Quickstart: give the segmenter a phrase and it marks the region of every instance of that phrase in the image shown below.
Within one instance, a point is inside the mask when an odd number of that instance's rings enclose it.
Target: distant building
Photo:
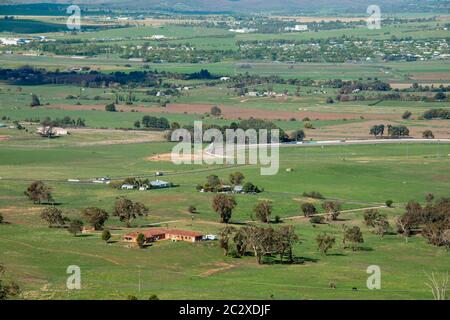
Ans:
[[[135,188],[134,185],[128,184],[123,184],[121,187],[121,189],[126,190],[133,190]]]
[[[58,127],[54,127],[52,128],[45,126],[41,126],[36,129],[36,132],[39,134],[44,135],[48,134],[48,130],[51,130],[52,135],[57,137],[59,136],[63,136],[68,134],[68,132],[66,129]]]
[[[203,240],[203,235],[200,233],[192,231],[172,229],[157,228],[153,228],[143,231],[138,231],[127,234],[122,237],[125,242],[136,242],[137,238],[139,234],[143,234],[145,238],[145,242],[149,243],[162,240],[183,241],[190,242],[197,242]]]
[[[157,188],[155,189],[162,188],[167,188],[171,187],[171,183],[169,182],[164,181],[160,180],[154,180],[156,181],[151,181],[150,184],[151,188]]]
[[[167,38],[163,35],[152,35],[151,38],[153,40],[162,40]]]
[[[285,31],[295,31],[299,32],[304,31],[308,31],[308,26],[306,25],[296,25],[293,27],[287,27],[286,26]]]
[[[111,181],[109,177],[104,177],[100,178],[96,178],[92,181],[93,183],[104,184],[109,184]]]
[[[248,33],[255,32],[259,29],[251,28],[242,28],[238,29],[229,29],[230,32],[241,33]]]

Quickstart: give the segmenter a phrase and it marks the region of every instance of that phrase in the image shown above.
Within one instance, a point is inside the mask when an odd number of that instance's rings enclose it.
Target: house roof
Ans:
[[[169,185],[169,182],[164,181],[160,180],[155,180],[157,181],[152,181],[149,183],[153,186],[162,186]]]
[[[160,235],[164,235],[166,234],[172,236],[180,236],[195,237],[199,237],[203,234],[193,231],[181,230],[175,229],[155,228],[151,228],[151,229],[139,231],[136,231],[125,235],[125,237],[127,237],[136,238],[141,232],[147,238],[149,238]]]
[[[181,230],[173,229],[169,229],[168,231],[167,229],[167,234],[174,236],[185,236],[194,237],[198,237],[202,236],[202,234],[194,231]]]
[[[134,238],[138,236],[138,234],[145,234],[143,235],[147,238],[155,237],[154,236],[166,234],[168,230],[163,228],[151,228],[151,229],[140,231],[136,231],[125,235],[125,237],[130,237]]]

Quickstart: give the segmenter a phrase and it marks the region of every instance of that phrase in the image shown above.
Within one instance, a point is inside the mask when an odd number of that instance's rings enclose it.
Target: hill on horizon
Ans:
[[[296,13],[316,11],[317,12],[327,12],[336,11],[356,14],[365,15],[367,7],[375,1],[371,0],[318,0],[314,1],[306,0],[277,0],[273,1],[263,0],[4,0],[2,4],[12,4],[49,3],[89,5],[113,8],[136,9],[149,9],[188,12],[245,12],[249,13],[264,12],[277,12]],[[382,8],[382,12],[399,13],[406,12],[406,9],[413,10],[420,5],[425,6],[438,6],[447,2],[443,0],[431,0],[427,1],[415,0],[379,0],[375,3]],[[448,13],[448,9],[444,8],[443,13]]]

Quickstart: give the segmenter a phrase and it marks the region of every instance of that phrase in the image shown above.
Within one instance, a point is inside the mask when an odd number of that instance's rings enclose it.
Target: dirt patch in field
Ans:
[[[246,119],[255,118],[269,120],[289,120],[293,118],[300,120],[307,117],[313,120],[317,119],[322,120],[358,119],[362,116],[366,119],[398,119],[400,115],[394,114],[372,114],[350,113],[328,112],[302,111],[296,111],[274,110],[229,106],[219,105],[224,119]],[[164,108],[159,107],[127,106],[117,105],[116,108],[119,112],[134,112],[157,113],[190,114],[209,114],[211,109],[215,105],[209,104],[170,104]],[[104,105],[55,105],[47,107],[52,109],[75,110],[91,110],[104,111]]]
[[[84,134],[108,134],[108,138],[103,140],[91,141],[87,141],[75,143],[74,145],[81,146],[105,145],[126,144],[137,143],[154,142],[158,142],[165,141],[164,136],[165,132],[153,131],[139,131],[107,129],[71,129],[70,133],[74,135],[79,134],[80,136]]]
[[[2,135],[0,135],[0,141],[4,141],[9,140],[10,136]]]
[[[166,153],[162,154],[156,154],[146,158],[146,160],[151,161],[172,161],[172,154],[170,153]],[[179,159],[183,161],[184,162],[193,162],[194,160],[194,154],[186,154],[182,155],[179,155]],[[202,159],[206,159],[209,160],[217,158],[213,156],[205,153],[203,153]]]
[[[214,264],[219,268],[210,269],[202,273],[201,276],[206,277],[213,275],[217,273],[229,270],[235,267],[236,267],[236,265],[224,263],[219,262],[219,263]]]

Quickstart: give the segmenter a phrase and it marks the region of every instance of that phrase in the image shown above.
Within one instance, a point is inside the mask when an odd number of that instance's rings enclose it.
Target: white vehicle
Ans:
[[[203,240],[214,241],[214,240],[218,240],[218,236],[216,235],[205,235],[204,237],[203,235]]]

